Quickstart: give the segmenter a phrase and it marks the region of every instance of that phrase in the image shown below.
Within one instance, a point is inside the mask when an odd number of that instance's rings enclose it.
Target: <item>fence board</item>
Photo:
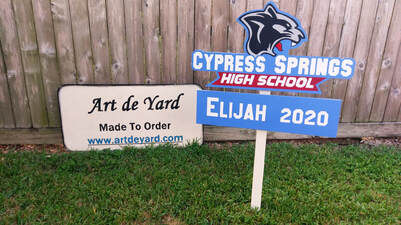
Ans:
[[[75,54],[76,67],[78,72],[77,77],[79,84],[87,84],[94,83],[93,60],[91,45],[90,34],[89,20],[87,12],[88,12],[88,7],[87,0],[69,0],[70,6],[71,19],[73,39]]]
[[[352,122],[355,120],[357,109],[357,104],[359,101],[359,97],[364,71],[365,73],[367,59],[369,52],[369,48],[366,46],[370,46],[371,38],[373,30],[376,13],[376,9],[378,4],[378,0],[372,0],[370,1],[363,1],[357,37],[353,57],[356,63],[354,72],[354,76],[348,82],[346,94],[343,104],[342,117],[342,122]]]
[[[227,27],[229,16],[229,2],[228,0],[212,0],[212,30],[211,37],[212,51],[219,52],[226,52],[228,45],[228,27]],[[213,90],[224,91],[224,88],[210,88]],[[212,72],[211,79],[215,79],[217,75]]]
[[[324,41],[323,54],[321,55],[328,57],[338,57],[340,41],[341,39],[345,8],[346,4],[346,0],[338,0],[334,1],[331,1],[329,10],[328,21],[326,28],[325,40]],[[327,98],[331,97],[332,90],[333,84],[333,79],[329,79],[329,80],[320,85],[322,91],[322,95],[319,97]]]
[[[107,14],[109,34],[110,48],[111,64],[111,68],[112,82],[116,84],[124,84],[128,83],[128,72],[126,48],[124,11],[124,4],[123,0],[115,0],[113,1],[106,1],[107,9]]]
[[[229,2],[229,10],[228,32],[228,49],[227,49],[229,52],[242,53],[244,52],[244,39],[245,35],[244,28],[237,22],[237,18],[246,11],[246,1],[238,1],[232,0],[230,1]]]
[[[49,124],[50,127],[60,127],[60,120],[58,100],[57,95],[55,94],[60,86],[60,79],[56,53],[53,24],[51,17],[50,1],[46,0],[36,0],[32,1],[38,45],[39,45],[39,53],[45,94],[46,98]]]
[[[237,22],[237,18],[246,11],[246,1],[240,1],[230,0],[229,3],[229,10],[228,33],[228,45],[227,50],[228,52],[243,53],[244,51],[244,46],[245,32],[243,27]],[[243,92],[246,90],[242,89],[229,89],[229,91],[236,92]]]
[[[106,7],[105,0],[88,0],[88,10],[90,26],[91,42],[93,57],[94,65],[94,82],[97,84],[110,84],[112,79],[111,74],[110,61],[108,32],[107,25]]]
[[[398,50],[400,46],[401,40],[401,34],[400,30],[401,24],[401,1],[397,1],[394,6],[392,22],[391,23],[387,37],[384,54],[380,71],[377,72],[379,76],[373,101],[372,110],[369,121],[382,121],[385,110],[388,97],[392,81],[394,76],[400,76],[400,74],[394,74],[395,67],[394,64],[397,60]]]
[[[211,35],[212,41],[212,50],[214,51],[221,52],[225,52],[227,49],[228,40],[227,37],[227,32],[228,16],[229,18],[228,12],[230,11],[226,10],[229,8],[228,1],[224,0],[213,0],[212,7],[212,31]]]
[[[297,2],[296,9],[296,13],[295,15],[299,20],[306,33],[306,35],[309,39],[309,35],[313,13],[314,5],[314,0],[298,0]],[[307,55],[308,43],[310,42],[308,41],[306,42],[305,42],[299,47],[290,51],[289,55]],[[292,93],[288,94],[285,95],[288,95],[296,96],[301,95],[298,93]]]
[[[0,49],[0,128],[13,128],[15,127],[15,123],[12,109],[12,105],[10,95],[9,88],[7,80],[6,70],[5,66],[3,62],[3,54],[1,48]]]
[[[298,0],[280,0],[279,7],[280,10],[285,12],[291,15],[295,16],[296,14],[297,8],[297,4]]]
[[[177,83],[193,83],[193,72],[191,64],[191,55],[194,48],[194,0],[180,0],[178,7],[178,49],[177,58],[178,64],[177,73],[177,77],[176,79]]]
[[[182,30],[177,31],[177,18],[178,18],[177,11],[177,0],[165,0],[160,2],[160,6],[162,10],[160,12],[160,16],[162,43],[162,61],[163,67],[162,82],[170,84],[176,83],[177,77],[177,32],[179,33],[178,35],[185,35],[185,33],[181,33]],[[179,3],[182,4],[182,2]]]
[[[143,6],[144,24],[143,23],[144,31],[144,35],[145,51],[147,70],[147,76],[146,83],[160,83],[161,66],[160,41],[159,36],[160,38],[159,17],[159,0],[144,0]]]
[[[296,14],[297,6],[297,0],[281,0],[280,2],[279,9],[293,16],[297,15]],[[299,93],[289,92],[273,92],[274,94],[279,95],[291,96],[295,96]],[[294,54],[293,50],[291,50],[290,49],[289,54],[292,55]]]
[[[127,46],[128,68],[128,74],[130,83],[139,84],[143,84],[145,81],[145,69],[144,44],[143,33],[142,2],[144,1],[132,0],[125,0],[125,16],[126,32]]]
[[[307,52],[307,56],[321,56],[322,54],[324,43],[325,34],[328,17],[330,2],[330,0],[319,0],[314,2],[314,7],[312,17],[312,21],[310,25],[308,41],[309,42]],[[313,94],[306,94],[300,93],[300,96],[312,97],[316,96]]]
[[[262,0],[248,0],[247,3],[247,7],[246,11],[255,10],[259,10],[263,8],[264,6],[264,1]]]
[[[264,0],[263,3],[265,6],[267,3],[268,2],[274,2],[275,3],[277,7],[279,7],[280,1],[281,0]]]
[[[401,71],[401,45],[399,45],[398,48],[398,55],[397,60],[394,65],[395,67],[393,78],[391,85],[391,87],[388,98],[384,116],[384,120],[387,121],[401,121],[398,116],[399,112],[401,112],[400,110],[401,104],[401,75],[400,77]]]
[[[247,2],[246,11],[255,10],[259,10],[264,8],[264,1],[262,0],[248,0]],[[241,89],[240,92],[251,93],[255,93],[258,91],[246,89]]]
[[[39,129],[0,129],[0,143],[3,144],[62,144],[63,142],[62,133],[60,128],[43,128]]]
[[[51,9],[55,36],[57,56],[58,63],[60,74],[60,79],[62,84],[75,84],[77,79],[76,67],[75,66],[74,49],[72,37],[72,33],[70,11],[68,3],[68,0],[51,0]]]
[[[401,108],[399,109],[398,120],[396,121],[401,121]]]
[[[307,55],[312,56],[321,56],[322,54],[324,43],[325,32],[328,19],[329,8],[330,4],[330,0],[319,0],[315,2],[314,7],[312,18],[312,24],[311,22],[310,29],[309,38],[308,42],[313,44],[308,45]]]
[[[343,58],[347,57],[352,58],[354,50],[355,43],[361,9],[362,4],[362,0],[353,0],[351,1],[347,1],[347,4],[344,17],[344,24],[342,29],[342,33],[340,43],[338,56]],[[341,79],[334,79],[333,83],[332,94],[333,99],[344,99],[347,87],[348,81]]]
[[[308,38],[309,38],[309,32],[311,24],[312,15],[313,15],[314,0],[298,0],[297,3],[296,16],[299,20],[302,26],[305,31]],[[309,41],[305,42],[299,47],[291,51],[291,54],[296,55],[306,55],[307,53],[308,45]]]
[[[0,41],[2,45],[3,55],[5,64],[8,83],[14,115],[16,128],[24,128],[31,127],[31,117],[24,77],[19,45],[17,31],[12,8],[11,0],[4,0],[0,2]]]
[[[211,51],[211,39],[210,35],[211,29],[211,7],[212,3],[211,0],[203,0],[201,1],[197,0],[195,3],[196,12],[195,10],[195,35],[194,39],[195,45],[195,49],[198,49],[206,51]],[[194,76],[194,82],[205,88],[205,85],[208,84],[211,78],[210,76],[210,72],[200,71],[195,71]]]
[[[46,106],[46,102],[42,78],[40,64],[39,54],[34,22],[32,5],[30,1],[20,0],[13,0],[13,7],[14,9],[18,35],[18,39],[20,44],[22,62],[24,73],[28,97],[31,112],[32,126],[35,128],[40,128],[48,126],[48,118]]]
[[[360,98],[358,102],[358,107],[356,119],[357,122],[368,122],[372,106],[375,91],[378,78],[387,36],[388,30],[390,24],[392,13],[395,0],[381,0],[378,8],[376,18],[376,22],[372,38],[370,50],[368,59],[367,68],[364,76],[362,88]]]

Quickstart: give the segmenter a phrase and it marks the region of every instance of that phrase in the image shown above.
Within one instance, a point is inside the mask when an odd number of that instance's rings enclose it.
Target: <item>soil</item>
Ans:
[[[329,139],[315,138],[311,139],[291,140],[268,140],[267,143],[288,142],[295,145],[304,144],[317,144],[332,143],[336,143],[340,145],[359,144],[371,147],[378,146],[391,146],[401,148],[401,137],[391,137],[383,138],[367,137],[363,137],[359,139],[354,138],[338,139]],[[53,154],[69,152],[62,144],[43,144],[39,145],[35,144],[20,144],[16,145],[0,145],[0,153],[17,152],[41,152]],[[238,143],[244,143],[242,142],[210,142],[206,144],[219,149],[223,147],[231,146]]]
[[[0,152],[2,153],[15,152],[37,152],[54,153],[52,154],[59,153],[68,152],[68,151],[64,146],[63,144],[39,144],[41,145],[35,144],[19,144],[15,145],[0,145]]]

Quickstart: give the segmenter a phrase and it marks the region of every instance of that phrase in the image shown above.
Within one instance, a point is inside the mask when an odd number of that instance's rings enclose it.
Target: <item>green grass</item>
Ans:
[[[193,145],[186,148],[174,148],[169,146],[141,149],[128,149],[121,151],[108,151],[53,154],[27,152],[0,154],[0,224],[34,224],[38,223],[55,224],[162,224],[336,224],[401,224],[401,149],[381,147],[370,149],[357,146],[319,145],[294,146],[286,143],[267,145],[266,162],[261,211],[250,210],[250,203],[254,145],[236,145],[223,149],[212,149],[205,145]]]

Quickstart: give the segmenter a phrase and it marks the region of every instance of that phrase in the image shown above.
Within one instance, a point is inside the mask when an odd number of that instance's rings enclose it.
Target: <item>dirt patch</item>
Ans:
[[[309,139],[275,139],[277,140],[271,139],[267,140],[267,146],[268,144],[279,143],[289,143],[293,145],[312,144],[318,144],[335,143],[341,145],[359,144],[361,143],[361,139],[355,138],[313,138]],[[232,142],[207,142],[206,144],[210,147],[214,149],[221,150],[225,150],[229,149],[234,145],[247,143],[251,143],[254,141],[236,141]]]
[[[172,225],[178,225],[185,224],[183,223],[177,219],[172,217],[168,215],[164,217],[163,220],[163,224]]]
[[[44,144],[40,145],[34,144],[26,144],[22,145],[0,145],[0,153],[17,152],[37,152],[54,153],[52,154],[59,153],[68,152],[68,150],[61,144]]]
[[[401,148],[401,137],[383,138],[367,137],[363,137],[360,142],[362,144],[370,146],[391,146],[399,148]]]
[[[380,146],[390,146],[394,147],[401,148],[401,137],[388,137],[384,138],[370,137],[363,137],[361,138],[317,138],[305,139],[287,140],[283,139],[275,140],[267,140],[267,144],[278,143],[283,143],[281,142],[289,143],[294,145],[311,144],[320,144],[335,143],[339,145],[363,145],[371,147]],[[216,149],[221,150],[229,148],[234,145],[244,143],[251,142],[253,141],[245,141],[241,142],[237,141],[238,142],[211,142],[205,143],[210,147]]]
[[[401,137],[380,138],[372,137],[363,137],[361,138],[333,138],[335,139],[325,138],[299,139],[295,140],[267,140],[267,144],[285,142],[290,143],[294,145],[309,144],[316,144],[335,143],[341,145],[360,144],[373,147],[376,146],[391,146],[401,148]],[[0,153],[17,152],[43,152],[53,154],[70,152],[61,144],[44,144],[40,145],[34,144],[25,144],[23,145],[0,145]],[[253,142],[251,141],[237,141],[235,142],[207,142],[206,144],[210,147],[218,150],[223,149],[227,150],[234,145],[244,143]]]

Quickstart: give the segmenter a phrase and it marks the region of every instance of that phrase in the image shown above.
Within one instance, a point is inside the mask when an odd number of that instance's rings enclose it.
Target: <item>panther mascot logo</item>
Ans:
[[[282,51],[282,45],[281,41],[286,40],[291,41],[291,47],[293,48],[299,46],[302,42],[306,41],[306,35],[298,20],[291,16],[278,10],[274,4],[270,2],[266,6],[264,10],[256,10],[248,12],[240,16],[237,21],[246,28],[247,34],[247,39],[244,47],[247,53],[255,56],[257,55],[268,54],[272,56],[276,56],[274,49],[276,48],[280,51]]]

